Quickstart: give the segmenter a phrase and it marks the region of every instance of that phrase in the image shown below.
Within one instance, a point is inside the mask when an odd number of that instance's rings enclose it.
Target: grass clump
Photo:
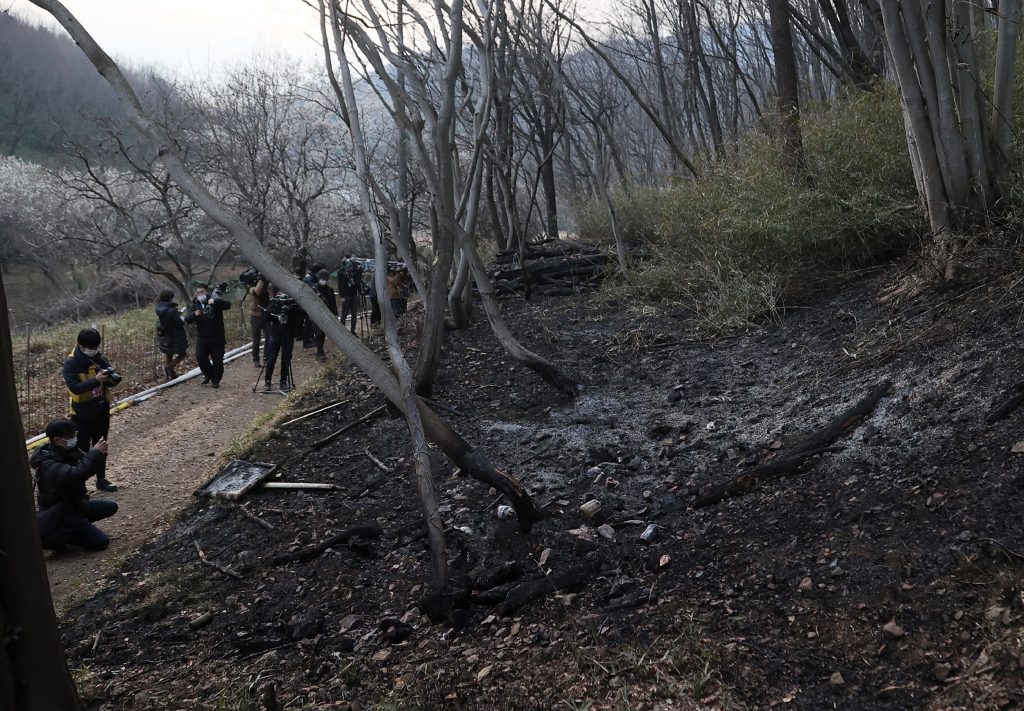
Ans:
[[[747,133],[731,155],[703,169],[700,180],[680,180],[665,188],[620,188],[615,197],[625,236],[651,257],[633,264],[630,279],[621,281],[615,291],[621,297],[690,308],[706,328],[721,330],[748,326],[818,284],[833,280],[837,274],[863,267],[903,251],[926,228],[917,207],[915,185],[907,151],[898,95],[890,86],[804,112],[803,135],[807,175],[786,167],[778,140],[758,132]],[[611,233],[606,209],[594,202],[581,217],[580,232],[586,237],[605,237]]]

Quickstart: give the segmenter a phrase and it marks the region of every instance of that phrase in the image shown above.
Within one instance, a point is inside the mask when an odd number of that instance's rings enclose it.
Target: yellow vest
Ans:
[[[76,394],[69,389],[69,403],[73,411],[74,405],[92,401],[97,397],[96,393],[97,387],[81,394]],[[85,373],[79,373],[78,375],[80,382],[84,382],[88,380],[93,379],[97,376],[99,369],[95,363],[90,363]],[[109,403],[113,402],[113,398],[105,384],[100,383],[98,388],[102,393],[102,397]],[[74,349],[68,356],[72,358],[75,354]]]

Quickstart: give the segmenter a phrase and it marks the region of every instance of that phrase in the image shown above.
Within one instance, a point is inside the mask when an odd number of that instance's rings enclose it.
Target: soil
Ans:
[[[93,492],[92,497],[117,501],[120,510],[114,517],[98,524],[111,538],[111,547],[100,553],[45,554],[51,589],[57,608],[66,607],[142,546],[170,527],[185,502],[222,464],[221,453],[230,443],[250,430],[252,418],[281,406],[283,398],[278,394],[251,393],[258,373],[248,355],[228,363],[220,389],[200,385],[200,377],[160,392],[154,397],[115,415],[111,420],[110,447],[107,475],[120,489],[114,493]],[[296,350],[293,365],[293,379],[300,386],[322,367],[310,351]],[[181,364],[192,368],[191,360]]]
[[[855,709],[992,709],[1024,706],[1021,577],[1024,572],[1024,487],[1018,443],[1021,413],[987,426],[985,416],[1019,378],[1020,282],[1001,277],[883,305],[878,298],[895,277],[882,273],[842,287],[832,296],[753,332],[711,341],[696,338],[685,314],[635,315],[638,310],[597,298],[505,303],[507,318],[525,343],[587,383],[578,398],[565,401],[533,374],[512,366],[484,324],[450,335],[435,399],[461,412],[447,415],[463,435],[530,490],[547,517],[524,536],[513,519],[499,519],[500,498],[434,453],[452,570],[445,607],[435,610],[429,564],[404,424],[389,414],[353,429],[315,454],[283,467],[282,479],[337,484],[336,492],[257,491],[238,503],[190,503],[170,530],[121,564],[92,597],[63,616],[67,649],[89,707],[108,709],[549,709],[832,708]],[[254,460],[284,462],[295,452],[382,404],[382,398],[361,374],[346,370],[295,405],[301,409],[347,397],[350,404],[277,431],[248,454]],[[689,506],[708,487],[789,451],[888,379],[891,394],[797,472],[763,482],[751,492],[702,509]],[[294,552],[362,522],[362,533],[306,561],[275,564],[274,556]],[[523,582],[540,585],[575,584],[509,610]],[[601,502],[601,519],[586,519],[578,508],[590,498]],[[160,458],[173,446],[163,442],[150,466],[167,471]],[[229,573],[201,563],[196,544],[208,558]],[[640,538],[654,524],[653,540]]]

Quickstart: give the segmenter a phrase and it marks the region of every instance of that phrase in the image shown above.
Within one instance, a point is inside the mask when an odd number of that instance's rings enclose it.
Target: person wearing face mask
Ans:
[[[108,450],[105,439],[101,439],[86,453],[79,448],[81,435],[71,420],[59,419],[50,422],[45,429],[49,442],[37,449],[30,461],[36,478],[38,507],[37,520],[43,549],[61,552],[70,544],[88,551],[104,550],[110,543],[110,538],[93,523],[111,517],[119,510],[116,502],[104,500],[90,500],[86,490],[86,481],[102,472]]]
[[[197,364],[204,376],[203,385],[212,384],[212,388],[219,388],[224,371],[224,356],[226,339],[223,312],[231,307],[231,302],[220,297],[216,290],[211,296],[206,284],[199,284],[195,291],[195,298],[184,320],[189,323],[196,323],[196,354]]]
[[[338,309],[336,296],[334,291],[328,282],[330,274],[326,269],[320,269],[317,274],[317,282],[314,286],[314,288],[321,299],[336,318],[338,314]],[[325,341],[325,334],[320,328],[314,326],[315,343],[317,350],[316,357],[321,360],[326,360],[326,354],[324,349]]]
[[[63,363],[62,376],[69,391],[71,419],[78,432],[78,445],[84,453],[100,441],[105,441],[109,433],[110,418],[109,409],[113,398],[109,390],[120,382],[121,378],[100,352],[101,335],[95,328],[83,329],[78,335],[76,347]],[[113,492],[118,489],[106,478],[105,458],[96,475],[96,486],[99,491]]]

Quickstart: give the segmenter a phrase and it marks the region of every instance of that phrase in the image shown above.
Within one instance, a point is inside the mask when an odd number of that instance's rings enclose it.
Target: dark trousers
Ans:
[[[303,312],[301,328],[298,330],[301,334],[303,347],[309,347],[313,345],[315,340],[314,325],[311,319]]]
[[[317,355],[320,356],[325,355],[325,349],[324,349],[326,337],[324,331],[317,326],[314,326],[314,339],[317,351]]]
[[[269,333],[267,339],[265,357],[266,361],[264,379],[267,384],[272,382],[276,364],[279,354],[281,358],[280,383],[288,384],[291,371],[291,362],[294,345],[294,341],[287,332],[284,338],[280,338],[280,329]]]
[[[370,301],[371,305],[370,324],[377,324],[381,322],[382,317],[380,308],[378,300],[372,297]]]
[[[214,383],[219,383],[223,376],[224,370],[224,362],[225,342],[207,341],[199,338],[196,345],[196,357],[198,366],[205,377]]]
[[[341,313],[340,319],[343,327],[347,318],[351,317],[351,332],[356,334],[358,303],[358,296],[355,294],[342,296]]]
[[[117,503],[109,500],[89,500],[83,510],[68,514],[62,514],[52,525],[41,527],[41,542],[44,549],[60,549],[68,545],[74,545],[88,551],[99,551],[108,547],[110,539],[104,532],[94,525],[94,522],[114,516],[118,509]],[[42,520],[51,510],[39,513]]]
[[[104,408],[96,414],[85,416],[73,413],[70,418],[77,430],[78,448],[84,452],[88,452],[99,440],[107,438],[109,433],[110,419],[109,411],[104,402]],[[106,458],[104,458],[97,474],[97,481],[106,481],[105,469]]]
[[[260,361],[261,339],[263,335],[265,320],[265,316],[262,315],[258,316],[250,316],[250,327],[252,338],[252,356],[253,362],[258,364]]]

